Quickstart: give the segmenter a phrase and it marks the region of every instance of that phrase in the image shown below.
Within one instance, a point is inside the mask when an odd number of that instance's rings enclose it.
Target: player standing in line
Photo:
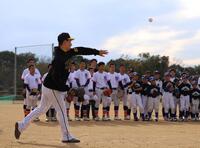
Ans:
[[[29,112],[26,111],[27,104],[26,93],[26,89],[23,89],[23,94],[22,92],[24,99],[24,103],[23,107],[24,113],[24,117],[25,115],[26,117]],[[24,80],[25,76],[29,73],[29,68],[28,68],[24,69],[24,70],[21,76],[21,80],[23,81],[24,84]],[[33,58],[29,58],[31,59],[28,59],[27,63],[27,67],[31,66],[29,65],[34,65],[35,67],[35,60]],[[41,75],[38,69],[36,67],[35,69],[35,73],[39,75],[40,78],[41,76]]]
[[[105,63],[103,62],[99,62],[98,65],[98,70],[93,76],[93,90],[94,94],[96,94],[98,98],[95,103],[95,120],[98,121],[99,121],[99,119],[98,112],[100,103],[102,100],[103,110],[103,115],[102,120],[104,121],[108,121],[109,119],[109,102],[110,104],[108,96],[105,96],[104,93],[105,90],[109,88],[108,87],[111,89],[112,88],[110,82],[107,71],[106,73],[105,70]]]
[[[179,86],[180,94],[180,120],[182,121],[186,120],[184,121],[187,121],[189,115],[190,101],[190,95],[191,85],[188,80],[186,75],[183,74],[181,80],[182,81]]]
[[[125,65],[121,64],[119,69],[120,73],[118,74],[120,74],[120,78],[123,86],[123,90],[122,88],[119,88],[118,93],[118,98],[119,96],[121,100],[122,97],[123,104],[124,116],[124,120],[130,120],[130,116],[128,116],[128,107],[127,94],[128,86],[130,83],[131,82],[129,77],[126,73],[126,70]]]
[[[37,102],[40,94],[41,86],[42,83],[41,82],[39,75],[35,73],[35,67],[34,65],[30,65],[29,68],[29,73],[25,76],[24,81],[24,88],[26,88],[26,93],[27,97],[26,95],[27,101],[27,107],[26,109],[28,115],[31,111],[31,109],[34,110],[37,106]],[[37,117],[33,119],[35,120],[33,121],[39,121],[39,118]]]
[[[142,100],[142,104],[144,108],[144,112],[145,120],[148,119],[148,89],[150,85],[148,80],[147,77],[148,76],[143,75],[141,79],[142,79],[142,87],[143,89],[141,94],[143,94],[141,96]]]
[[[170,81],[170,74],[167,72],[166,72],[164,77],[163,90],[163,98],[164,114],[164,120],[168,121],[170,119],[169,116],[169,109],[171,109],[171,120],[174,121],[175,119],[175,106],[174,102],[173,93],[175,88],[175,84],[174,83]]]
[[[84,88],[85,94],[89,96],[89,91],[88,86],[90,82],[91,77],[90,72],[86,69],[86,65],[85,61],[81,61],[79,67],[80,68],[76,71],[75,75],[75,79],[78,87]],[[85,121],[89,121],[89,118],[87,116],[88,103],[86,106],[86,104],[82,104],[83,116],[83,120]],[[76,121],[80,121],[81,120],[79,116],[80,104],[76,104],[76,109],[75,113],[76,111],[75,119]]]
[[[108,74],[110,82],[112,87],[112,91],[111,98],[113,100],[114,104],[114,120],[122,120],[119,117],[119,105],[120,101],[117,95],[119,86],[122,90],[123,88],[123,87],[120,77],[119,73],[116,73],[115,70],[115,64],[111,63],[109,65],[109,72]]]
[[[72,136],[70,132],[69,131],[69,127],[66,112],[66,108],[64,100],[66,92],[70,89],[69,88],[66,84],[66,82],[68,78],[69,73],[66,69],[66,65],[65,64],[67,60],[70,60],[70,58],[76,55],[98,55],[103,56],[108,53],[107,51],[103,50],[99,50],[88,48],[81,47],[71,48],[72,44],[72,40],[73,40],[68,33],[62,33],[58,36],[58,40],[59,46],[55,48],[55,54],[54,58],[52,62],[52,67],[44,81],[44,83],[42,87],[42,95],[40,103],[40,105],[21,121],[15,123],[15,130],[14,134],[16,139],[19,139],[21,134],[30,124],[33,119],[46,112],[52,104],[55,108],[57,112],[62,134],[62,142],[65,143],[77,143],[81,141]]]
[[[160,89],[156,84],[155,78],[153,76],[149,78],[149,80],[151,84],[148,88],[148,115],[149,119],[147,120],[151,120],[151,118],[153,110],[155,111],[155,121],[158,122],[159,109],[160,99]]]
[[[177,77],[174,81],[175,85],[175,89],[173,94],[175,107],[175,121],[177,121],[177,114],[179,110],[179,119],[180,117],[180,90],[179,89],[180,81]]]
[[[91,75],[90,83],[89,84],[89,88],[88,86],[89,90],[90,98],[88,109],[87,115],[89,119],[90,117],[90,111],[91,109],[93,121],[95,118],[95,100],[93,99],[97,97],[96,96],[94,97],[93,92],[93,83],[92,78],[94,73],[98,71],[97,68],[97,61],[96,59],[92,59],[91,61],[90,59],[89,65],[89,69],[88,69]]]
[[[75,78],[76,69],[76,65],[75,62],[71,62],[70,67],[70,73],[68,77],[67,84],[70,88],[70,89],[74,88],[78,88]],[[72,119],[71,119],[69,114],[70,110],[71,103],[73,100],[75,115],[76,113],[76,105],[78,101],[78,99],[75,95],[73,98],[68,98],[67,96],[66,101],[66,109],[67,113],[68,121],[72,121]]]
[[[198,121],[199,119],[199,111],[200,97],[200,89],[198,87],[198,83],[197,85],[198,81],[197,83],[194,79],[194,81],[192,81],[192,87],[190,96],[192,107],[192,115],[191,115],[193,122],[194,120]]]
[[[132,82],[129,86],[128,93],[129,93],[128,98],[129,98],[128,100],[130,103],[130,108],[133,109],[134,121],[139,121],[139,119],[137,115],[137,107],[139,107],[140,115],[140,116],[143,122],[145,120],[144,113],[144,108],[142,103],[141,94],[143,90],[141,81],[139,80],[139,76],[137,72],[134,72],[133,75],[132,80],[131,78]],[[130,113],[129,114],[130,116]]]

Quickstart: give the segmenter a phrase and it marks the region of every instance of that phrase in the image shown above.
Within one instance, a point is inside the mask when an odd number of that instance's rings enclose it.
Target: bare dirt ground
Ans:
[[[67,148],[65,147],[74,148],[140,148],[200,148],[200,122],[186,122],[182,123],[178,122],[177,123],[167,122],[163,121],[161,117],[159,123],[151,122],[134,122],[133,120],[129,121],[118,121],[102,122],[88,121],[90,122],[82,121],[83,122],[74,121],[70,122],[70,128],[72,133],[81,139],[81,143],[77,144],[64,144],[60,142],[60,129],[58,123],[46,123],[44,115],[40,117],[41,121],[37,123],[32,123],[28,128],[21,136],[20,140],[15,140],[13,132],[14,130],[14,122],[23,118],[22,104],[13,104],[8,102],[0,101],[0,148],[34,148],[38,147],[43,148]],[[71,112],[71,118],[73,115],[73,109]],[[121,109],[121,118],[123,113]]]

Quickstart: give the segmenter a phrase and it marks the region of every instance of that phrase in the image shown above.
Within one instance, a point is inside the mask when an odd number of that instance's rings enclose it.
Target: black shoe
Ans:
[[[21,134],[21,133],[18,128],[18,122],[16,122],[15,125],[15,133],[14,134],[16,139],[19,139]]]
[[[69,140],[63,140],[62,143],[80,143],[80,140],[76,139],[77,138],[73,138]]]

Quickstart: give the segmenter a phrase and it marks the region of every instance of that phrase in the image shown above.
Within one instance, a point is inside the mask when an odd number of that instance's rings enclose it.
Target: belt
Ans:
[[[102,90],[106,89],[106,87],[98,88],[97,86],[97,89],[101,89]]]
[[[117,88],[112,88],[112,90],[117,90]]]

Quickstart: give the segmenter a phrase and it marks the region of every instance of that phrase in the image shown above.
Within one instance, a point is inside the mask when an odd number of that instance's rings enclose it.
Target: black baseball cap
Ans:
[[[73,40],[75,39],[71,37],[69,33],[63,33],[59,34],[57,39],[59,43],[62,43],[66,40]]]

